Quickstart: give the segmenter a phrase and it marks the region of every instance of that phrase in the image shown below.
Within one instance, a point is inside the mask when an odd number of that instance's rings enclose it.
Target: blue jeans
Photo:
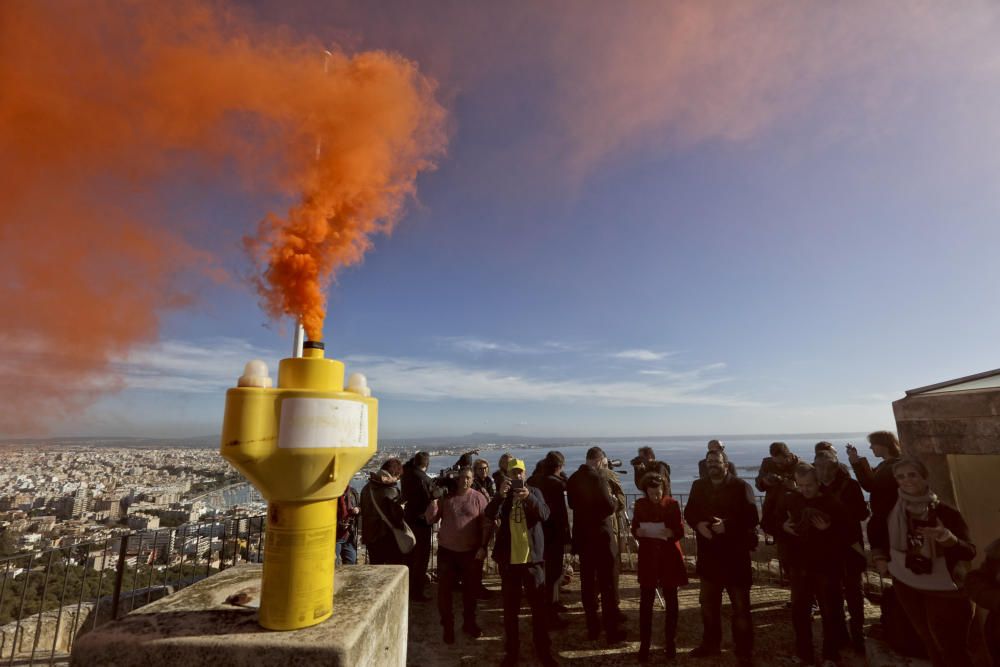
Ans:
[[[337,565],[344,564],[356,564],[357,558],[357,548],[351,541],[345,540],[336,540],[335,552]]]

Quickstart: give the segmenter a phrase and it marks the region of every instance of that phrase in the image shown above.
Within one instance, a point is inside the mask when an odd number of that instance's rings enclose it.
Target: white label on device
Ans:
[[[338,399],[306,398],[291,398],[282,400],[278,444],[278,448],[331,448],[368,447],[368,407],[365,403]]]

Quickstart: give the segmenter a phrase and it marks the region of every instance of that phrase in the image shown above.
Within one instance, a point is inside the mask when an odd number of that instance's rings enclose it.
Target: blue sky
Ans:
[[[381,434],[396,437],[490,432],[546,436],[841,432],[893,428],[891,403],[907,389],[1000,366],[997,353],[1000,137],[999,9],[988,3],[846,3],[816,8],[798,2],[725,5],[633,3],[629,12],[611,11],[611,3],[521,3],[485,8],[433,6],[422,13],[404,3],[238,5],[250,21],[279,22],[326,42],[400,51],[439,82],[439,98],[449,111],[450,143],[437,170],[419,177],[418,196],[391,237],[379,237],[362,265],[344,272],[329,290],[328,351],[366,375],[381,404]],[[61,433],[107,435],[201,435],[218,430],[225,393],[249,358],[262,357],[273,367],[290,349],[289,333],[265,318],[248,286],[234,282],[202,286],[196,304],[164,314],[159,339],[125,353],[115,364],[126,385],[55,429]],[[237,241],[278,198],[249,194],[220,174],[206,182],[177,178],[177,218],[199,219],[187,236],[219,253],[235,275],[250,269]]]

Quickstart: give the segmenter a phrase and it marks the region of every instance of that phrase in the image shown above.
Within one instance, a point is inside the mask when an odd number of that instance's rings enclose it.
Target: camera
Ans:
[[[915,574],[922,575],[930,574],[933,569],[933,563],[931,559],[915,552],[906,552],[904,566]]]
[[[525,488],[525,483],[523,479],[512,479],[511,482],[511,490],[519,490]]]
[[[432,494],[433,497],[438,498],[445,495],[454,494],[458,487],[458,483],[459,471],[453,468],[441,469],[437,477],[432,480],[437,488],[434,490],[439,493]]]
[[[622,466],[622,461],[618,459],[609,459],[608,462],[608,467],[611,468],[618,468]]]

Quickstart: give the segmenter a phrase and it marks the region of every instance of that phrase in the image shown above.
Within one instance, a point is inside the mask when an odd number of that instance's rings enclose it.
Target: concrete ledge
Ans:
[[[264,667],[326,665],[340,666],[373,665],[402,667],[406,662],[408,603],[407,569],[403,566],[341,566],[336,569],[333,617],[320,624],[303,630],[280,632],[266,630],[257,625],[257,604],[259,597],[261,565],[251,563],[224,571],[151,604],[79,638],[72,648],[71,666],[152,667],[163,665],[190,667],[227,665]],[[241,606],[226,601],[238,595]]]

